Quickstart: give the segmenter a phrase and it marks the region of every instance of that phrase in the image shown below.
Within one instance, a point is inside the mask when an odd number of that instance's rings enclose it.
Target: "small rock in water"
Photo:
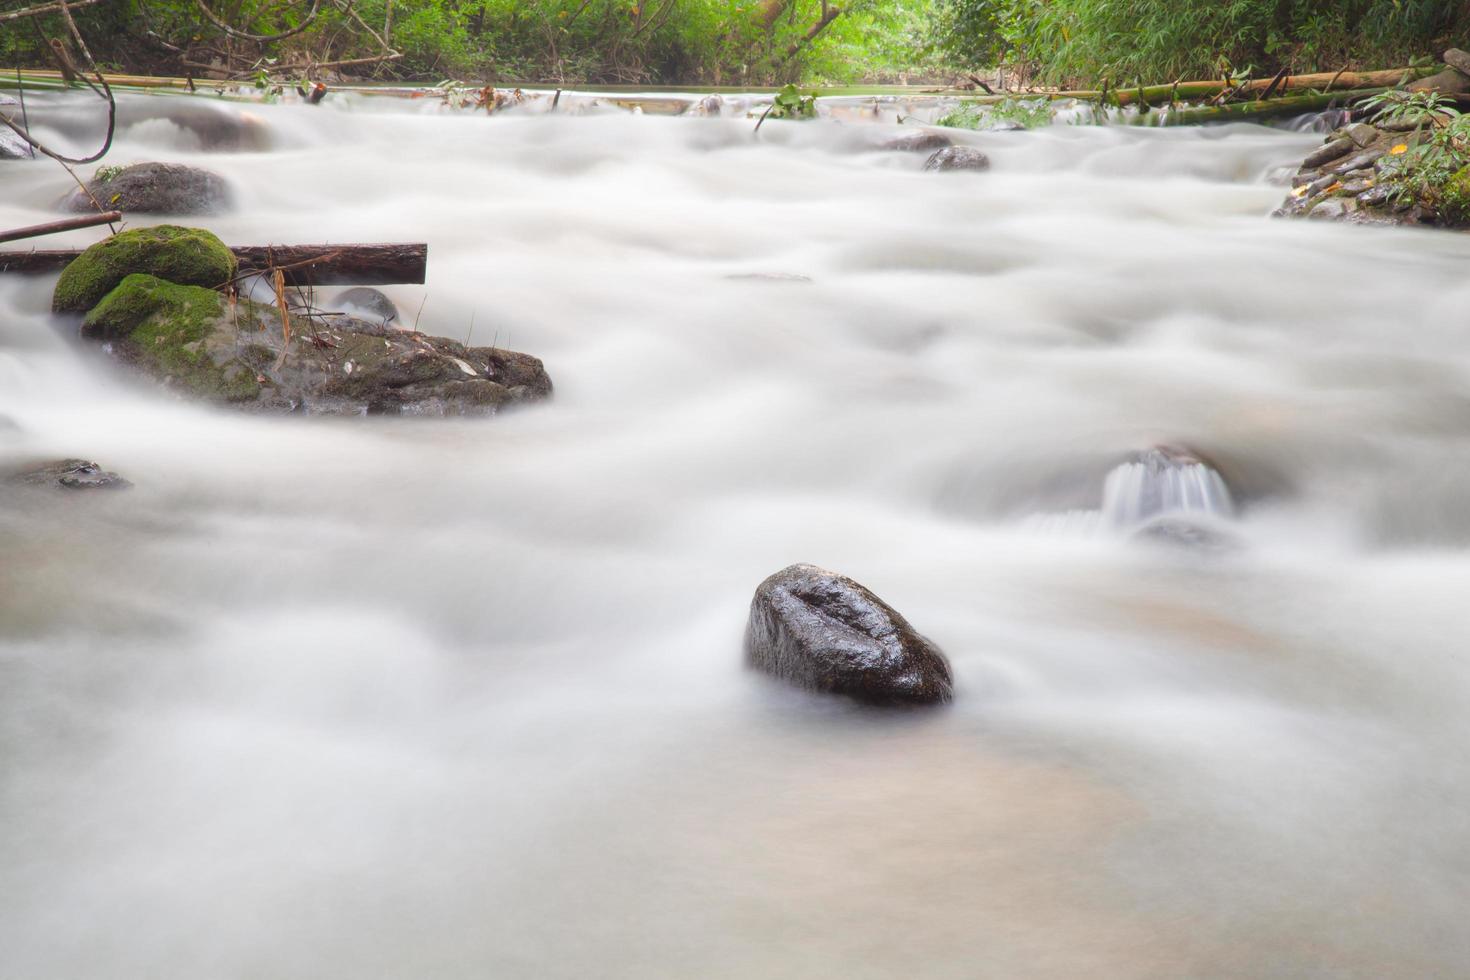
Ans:
[[[752,601],[745,642],[747,662],[757,669],[811,690],[844,695],[865,703],[886,705],[943,703],[953,699],[953,683],[949,664],[941,651],[919,633],[895,610],[853,579],[810,565],[798,563],[770,576],[759,586]]]
[[[230,209],[233,204],[233,195],[223,178],[212,172],[183,164],[143,163],[126,167],[113,174],[105,170],[86,184],[87,192],[77,189],[66,200],[65,209],[80,213],[94,212],[93,197],[105,207],[129,213],[155,213],[177,215],[215,214]]]
[[[1105,481],[1103,507],[1104,522],[1116,528],[1134,528],[1162,515],[1199,515],[1228,519],[1234,517],[1234,506],[1229,488],[1216,470],[1190,451],[1172,447],[1155,447],[1140,454],[1133,460],[1116,467]]]
[[[949,136],[933,130],[923,130],[889,139],[880,144],[879,149],[890,151],[936,151],[952,146],[953,142]]]
[[[80,459],[66,459],[29,467],[13,473],[7,478],[6,482],[32,485],[55,485],[74,490],[107,489],[126,489],[132,487],[131,483],[116,473],[103,470],[98,463]]]
[[[371,321],[380,321],[384,323],[396,323],[399,319],[399,312],[392,300],[379,290],[372,287],[353,287],[336,295],[330,304],[331,309],[356,315]]]
[[[989,157],[979,149],[968,146],[950,146],[936,152],[928,158],[924,166],[925,171],[982,171],[990,169]]]

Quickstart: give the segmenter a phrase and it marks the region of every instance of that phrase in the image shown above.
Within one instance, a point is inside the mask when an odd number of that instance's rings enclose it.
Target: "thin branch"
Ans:
[[[295,27],[280,33],[268,35],[258,35],[238,30],[221,19],[201,0],[195,0],[196,6],[213,25],[232,37],[259,42],[268,42],[280,40],[299,34],[308,28],[315,20],[319,12],[321,0],[312,0],[312,5],[305,19]]]
[[[54,2],[0,14],[0,22],[4,22],[51,13],[60,12],[64,6],[58,2]],[[101,2],[103,0],[70,0],[70,6],[75,7],[87,6]]]

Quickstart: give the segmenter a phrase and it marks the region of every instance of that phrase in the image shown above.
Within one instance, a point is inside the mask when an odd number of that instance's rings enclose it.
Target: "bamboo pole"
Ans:
[[[1123,120],[1125,124],[1147,126],[1197,125],[1206,123],[1244,121],[1309,112],[1330,107],[1335,104],[1348,104],[1387,90],[1388,86],[1306,94],[1214,106],[1191,107],[1168,110],[1156,110]]]

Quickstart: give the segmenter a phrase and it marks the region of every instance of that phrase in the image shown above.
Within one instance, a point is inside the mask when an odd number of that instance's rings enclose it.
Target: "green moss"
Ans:
[[[219,287],[235,275],[237,264],[233,255],[219,239],[208,231],[167,225],[122,232],[87,249],[62,272],[53,295],[53,309],[57,312],[78,312],[90,309],[131,273],[146,273],[177,284],[210,287]]]
[[[1448,224],[1463,225],[1470,224],[1470,167],[1465,167],[1457,172],[1446,182],[1439,195],[1439,213]]]
[[[88,313],[82,324],[82,336],[98,339],[127,337],[156,312],[164,311],[169,320],[202,339],[215,319],[221,315],[223,297],[215,291],[196,286],[179,285],[147,274],[133,274],[126,277]]]
[[[168,282],[150,275],[130,274],[91,310],[83,323],[84,336],[114,339],[122,355],[158,379],[166,379],[175,387],[214,401],[241,401],[255,398],[260,390],[255,369],[226,353],[217,360],[211,342],[218,346],[217,334],[225,314],[223,297],[213,290]]]

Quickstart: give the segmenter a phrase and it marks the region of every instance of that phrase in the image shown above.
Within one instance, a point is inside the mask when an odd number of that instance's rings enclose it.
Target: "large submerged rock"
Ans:
[[[205,230],[166,225],[124,231],[88,248],[62,271],[55,288],[52,305],[55,312],[83,312],[91,309],[130,274],[144,273],[181,285],[220,287],[233,278],[237,268],[236,258],[217,237]]]
[[[795,564],[769,577],[759,586],[752,601],[745,642],[749,665],[808,689],[844,695],[866,703],[887,705],[943,703],[951,700],[953,685],[949,664],[940,650],[916,631],[898,612],[851,578],[807,564]]]
[[[140,163],[120,169],[100,168],[96,176],[86,184],[86,192],[78,188],[64,202],[65,209],[80,213],[89,213],[95,210],[93,198],[105,207],[129,213],[154,213],[174,215],[201,215],[221,212],[233,207],[233,195],[224,178],[210,171],[188,165],[164,163]]]
[[[955,145],[938,150],[925,161],[924,170],[941,172],[952,171],[984,171],[990,169],[990,160],[984,152],[972,146]]]
[[[133,484],[116,473],[104,470],[97,462],[74,458],[70,458],[19,467],[6,473],[2,482],[15,485],[43,486],[58,487],[70,490],[129,489]]]
[[[346,316],[293,317],[289,338],[276,308],[242,300],[233,306],[214,290],[168,282],[152,275],[131,274],[89,312],[82,325],[82,336],[107,343],[109,352],[140,374],[176,392],[210,402],[252,411],[350,415],[361,414],[488,415],[510,404],[548,397],[553,386],[538,358],[496,348],[468,348],[456,342]]]

